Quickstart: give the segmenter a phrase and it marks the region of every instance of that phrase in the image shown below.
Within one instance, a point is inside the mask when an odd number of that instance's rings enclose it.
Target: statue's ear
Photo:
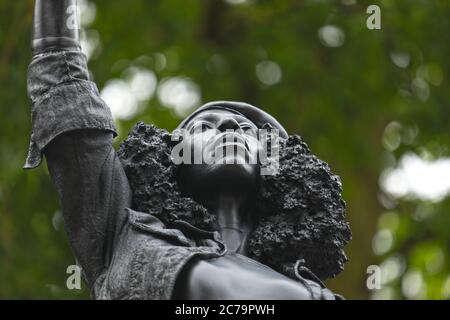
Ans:
[[[179,143],[182,142],[184,137],[183,136],[184,129],[176,129],[171,133],[169,135],[170,139],[167,139],[170,141],[167,141],[169,146],[172,148]]]

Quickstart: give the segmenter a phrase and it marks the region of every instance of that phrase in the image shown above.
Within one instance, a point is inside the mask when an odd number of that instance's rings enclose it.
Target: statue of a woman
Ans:
[[[117,154],[112,145],[116,131],[109,109],[99,96],[96,85],[90,81],[85,56],[81,53],[76,25],[73,15],[77,0],[36,0],[33,27],[33,56],[28,75],[28,90],[32,103],[32,132],[29,152],[25,168],[36,168],[45,154],[50,174],[59,194],[67,234],[73,251],[93,298],[104,299],[332,299],[340,298],[327,289],[320,280],[335,275],[342,270],[346,258],[342,248],[350,239],[349,227],[344,218],[345,205],[340,196],[340,183],[338,178],[330,173],[328,166],[313,155],[299,137],[290,137],[276,119],[260,109],[244,103],[216,102],[205,105],[186,118],[177,129],[183,130],[182,142],[185,147],[208,158],[230,147],[243,152],[220,153],[224,163],[211,162],[174,164],[172,151],[175,145],[173,136],[162,130],[139,123],[132,131]],[[269,128],[279,133],[280,143],[279,173],[269,176],[261,176],[261,164],[247,160],[256,159],[262,147],[253,132]]]

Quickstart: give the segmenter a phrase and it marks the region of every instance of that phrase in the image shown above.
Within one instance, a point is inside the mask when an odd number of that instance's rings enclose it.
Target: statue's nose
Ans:
[[[228,129],[236,130],[240,129],[240,126],[238,122],[234,119],[230,117],[226,117],[220,121],[217,127],[219,131],[223,132],[227,130]]]

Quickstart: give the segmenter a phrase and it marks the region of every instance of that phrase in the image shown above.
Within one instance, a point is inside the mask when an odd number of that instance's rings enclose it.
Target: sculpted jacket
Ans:
[[[83,271],[83,276],[91,291],[92,297],[96,299],[171,299],[178,274],[189,260],[195,258],[206,259],[229,254],[218,233],[201,230],[185,222],[179,221],[177,229],[169,229],[156,217],[147,213],[134,211],[130,208],[132,196],[128,181],[112,144],[116,131],[110,110],[100,98],[96,85],[90,81],[85,56],[78,50],[46,52],[35,56],[29,66],[28,79],[28,93],[32,103],[32,132],[28,156],[24,168],[36,168],[45,154],[50,174],[60,197],[65,227],[72,250]],[[300,279],[309,290],[312,299],[334,299],[335,295],[315,282],[304,278]],[[240,259],[250,259],[244,256],[238,255]]]

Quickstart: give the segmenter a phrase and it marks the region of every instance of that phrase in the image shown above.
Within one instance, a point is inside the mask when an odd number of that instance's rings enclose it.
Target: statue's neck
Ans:
[[[219,231],[225,244],[230,252],[237,252],[245,255],[247,252],[247,242],[253,226],[252,216],[245,201],[244,197],[233,195],[221,195],[216,199],[213,211],[217,216],[218,220]]]

